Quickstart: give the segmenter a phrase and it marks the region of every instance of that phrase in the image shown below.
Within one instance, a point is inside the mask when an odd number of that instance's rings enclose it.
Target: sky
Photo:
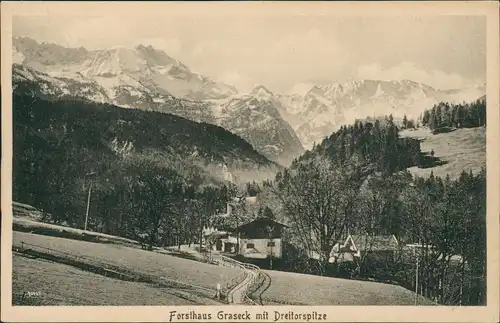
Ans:
[[[88,49],[108,48],[115,46],[133,47],[139,44],[150,45],[181,61],[193,71],[231,85],[244,92],[259,84],[282,93],[301,92],[311,84],[323,84],[354,79],[371,79],[388,80],[409,79],[441,89],[458,88],[486,82],[486,20],[484,16],[363,16],[327,14],[322,15],[274,14],[200,14],[194,15],[188,14],[134,15],[123,16],[118,13],[104,12],[91,16],[75,16],[50,14],[23,16],[14,16],[13,21],[13,36],[28,36],[34,39],[70,47],[84,47]]]

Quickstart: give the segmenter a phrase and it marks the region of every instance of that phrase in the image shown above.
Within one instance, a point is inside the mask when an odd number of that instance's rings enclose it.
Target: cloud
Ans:
[[[213,51],[218,47],[214,45],[216,44],[212,44],[206,41],[199,43],[195,48],[192,53],[192,56],[196,58],[202,57],[209,51]]]
[[[342,45],[336,41],[334,37],[326,35],[320,29],[313,28],[305,32],[299,33],[290,33],[282,38],[278,38],[277,40],[270,49],[271,54],[280,55],[285,53],[299,55],[316,55],[321,51],[321,55],[336,54],[340,54],[344,55],[344,49]]]
[[[287,92],[289,94],[298,94],[303,96],[315,85],[312,83],[297,83],[291,87]]]
[[[186,61],[188,65],[201,72],[211,75],[223,77],[227,83],[243,88],[247,88],[255,83],[262,84],[276,91],[286,91],[296,83],[317,82],[334,79],[345,66],[349,58],[349,53],[335,38],[316,29],[311,29],[304,32],[288,32],[280,37],[263,32],[257,32],[248,37],[237,35],[230,40],[207,39],[197,44]],[[228,71],[228,67],[237,71]],[[232,83],[227,80],[234,79]],[[226,72],[221,74],[221,70]]]
[[[295,83],[315,79],[330,79],[334,78],[336,74],[340,72],[349,59],[349,54],[345,47],[333,36],[313,28],[306,32],[290,34],[283,38],[278,40],[269,48],[268,52],[272,59],[272,63],[281,71],[288,73],[287,78],[291,77]]]
[[[473,81],[467,79],[456,73],[449,73],[439,70],[427,71],[418,67],[415,63],[406,61],[388,68],[382,68],[380,64],[375,63],[359,66],[357,72],[357,78],[362,79],[389,80],[396,80],[407,79],[429,85],[438,89],[452,89],[464,87],[470,85]]]
[[[54,12],[33,16],[26,15],[13,17],[13,34],[19,36],[30,36],[39,41],[53,42],[66,46],[93,49],[120,46],[132,47],[138,44],[149,45],[162,50],[185,64],[193,71],[215,79],[220,78],[239,87],[250,87],[255,83],[260,83],[275,91],[285,92],[298,83],[310,83],[321,84],[355,78],[396,79],[412,79],[440,88],[458,87],[473,81],[484,82],[486,70],[485,50],[486,46],[485,17],[480,16],[379,17],[331,15],[295,15],[284,11],[275,14],[255,15],[245,12],[227,16],[207,12],[193,16],[190,11],[181,15],[176,11],[159,13],[127,15],[97,11],[91,12],[78,12],[71,15],[58,14]]]
[[[61,32],[54,31],[49,34],[56,35],[62,35],[64,38],[65,45],[73,47],[82,46],[92,49],[97,48],[108,48],[114,46],[126,46],[126,40],[133,38],[132,27],[125,21],[123,17],[117,16],[104,17],[97,15],[98,16],[73,17],[73,20],[69,19],[72,17],[65,17],[60,20],[58,19],[48,20],[46,23],[50,24],[52,29],[63,27]],[[63,25],[66,20],[68,25]],[[120,28],[115,27],[120,26]]]
[[[232,71],[224,72],[215,78],[217,81],[225,83],[236,87],[240,92],[245,93],[250,91],[254,86],[254,84],[250,78],[234,70]]]

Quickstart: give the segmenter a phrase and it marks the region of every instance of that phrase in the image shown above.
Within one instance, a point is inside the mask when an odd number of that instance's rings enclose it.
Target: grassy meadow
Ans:
[[[238,269],[223,267],[149,251],[113,244],[104,244],[46,236],[14,231],[13,234],[13,245],[18,246],[23,242],[54,249],[81,256],[88,257],[113,266],[118,266],[126,271],[154,276],[159,278],[163,277],[170,280],[179,281],[206,288],[215,289],[216,284],[227,280],[241,273]],[[16,271],[17,267],[12,269]]]
[[[309,305],[411,305],[415,305],[415,295],[414,293],[399,286],[373,282],[352,280],[294,273],[274,271],[266,271],[271,278],[271,285],[262,295],[263,304]],[[435,305],[431,301],[422,297],[418,297],[418,305]]]
[[[430,153],[434,149],[434,156],[447,163],[430,168],[424,168],[412,167],[408,169],[412,174],[422,177],[428,177],[432,171],[434,175],[445,178],[448,173],[452,180],[457,178],[463,170],[471,170],[475,173],[479,172],[482,166],[486,167],[486,128],[482,127],[474,128],[461,128],[451,132],[433,135],[429,129],[425,128],[419,128],[416,130],[405,130],[399,133],[401,137],[409,137],[421,139],[421,149],[423,153]]]
[[[74,305],[100,306],[155,305],[197,305],[197,299],[178,291],[141,283],[129,282],[114,279],[81,270],[68,265],[37,259],[33,259],[13,254],[13,305],[69,306]],[[34,292],[35,296],[26,296],[22,300],[22,293]]]

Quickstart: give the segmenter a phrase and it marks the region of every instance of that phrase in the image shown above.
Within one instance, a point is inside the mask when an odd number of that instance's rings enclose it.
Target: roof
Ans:
[[[231,243],[236,244],[238,243],[238,239],[236,237],[229,235],[226,236],[228,237],[223,238],[225,242],[227,242]]]
[[[229,233],[225,231],[208,231],[203,235],[206,237],[210,236],[213,237],[223,237],[228,235]]]
[[[354,244],[355,248],[358,250],[383,251],[390,250],[395,250],[398,246],[398,241],[394,235],[349,235],[347,239],[345,244],[346,244],[351,240]]]
[[[284,224],[268,218],[262,217],[257,217],[251,221],[241,225],[236,228],[240,230],[252,225],[274,225],[282,227],[288,227],[288,226]]]

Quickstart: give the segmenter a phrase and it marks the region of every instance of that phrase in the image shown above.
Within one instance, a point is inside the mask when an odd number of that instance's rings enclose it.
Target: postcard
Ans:
[[[266,2],[29,2],[1,3],[2,97],[2,322],[34,322],[499,322],[499,288],[499,3],[491,2]]]

